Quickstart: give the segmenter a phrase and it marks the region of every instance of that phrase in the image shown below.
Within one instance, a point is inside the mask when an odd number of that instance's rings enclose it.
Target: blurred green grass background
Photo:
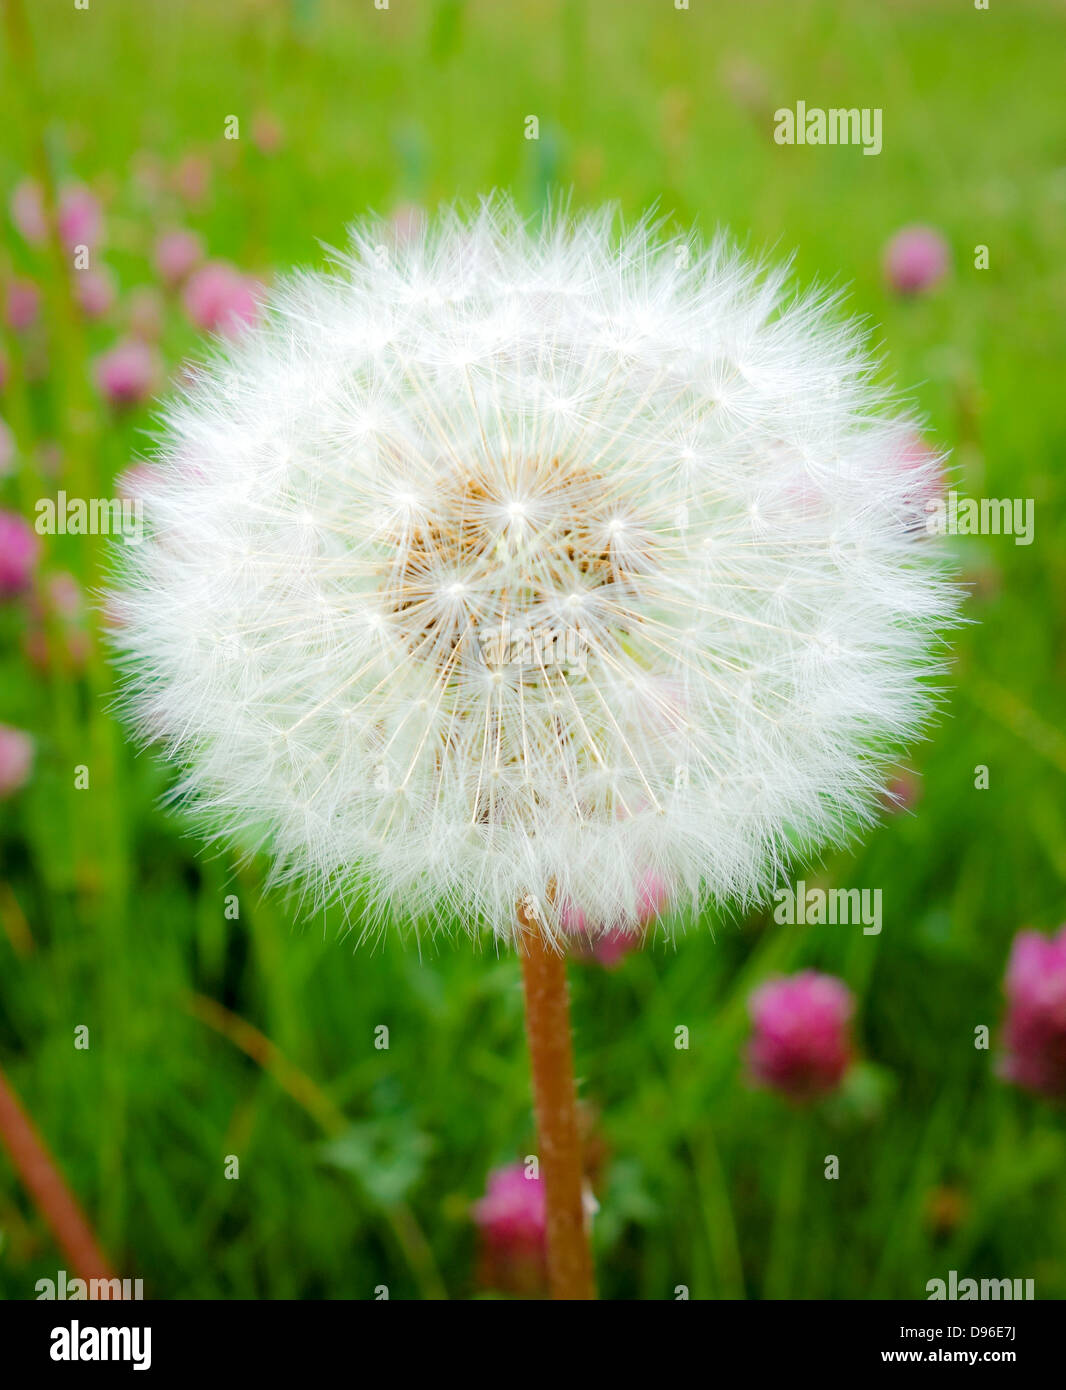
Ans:
[[[796,255],[798,280],[850,285],[849,308],[870,320],[896,380],[911,388],[969,495],[1036,499],[1036,542],[960,537],[958,560],[973,589],[943,721],[915,757],[923,792],[912,813],[891,815],[861,848],[807,869],[807,881],[884,888],[884,929],[775,927],[767,912],[741,922],[700,921],[608,972],[590,964],[573,968],[577,1063],[602,1155],[595,1243],[603,1295],[668,1299],[683,1284],[696,1296],[921,1297],[934,1276],[1035,1277],[1038,1297],[1066,1297],[1066,1133],[1060,1111],[1006,1088],[973,1030],[999,1026],[1003,962],[1019,926],[1054,927],[1066,914],[1066,740],[1064,733],[1063,323],[1066,312],[1066,137],[1053,98],[1061,86],[1062,8],[1026,0],[981,11],[942,0],[767,0],[675,10],[670,0],[483,3],[186,3],[52,0],[29,7],[37,75],[6,45],[0,100],[0,192],[34,172],[36,130],[57,177],[87,182],[106,206],[106,260],[125,294],[154,280],[150,251],[161,228],[179,222],[200,232],[210,252],[264,277],[295,264],[319,264],[356,215],[508,188],[531,214],[560,186],[581,206],[615,198],[631,214],[654,202],[685,224],[729,227],[748,245]],[[465,942],[352,948],[333,917],[301,923],[225,853],[204,851],[158,803],[172,775],[150,756],[135,757],[104,714],[110,678],[97,652],[83,677],[35,676],[4,613],[0,720],[35,734],[38,760],[30,786],[0,808],[5,881],[0,916],[0,1057],[123,1274],[143,1278],[148,1297],[371,1297],[474,1293],[475,1235],[468,1213],[489,1169],[534,1151],[517,963]],[[44,285],[50,334],[47,370],[25,382],[14,337],[5,345],[16,369],[0,404],[29,463],[2,483],[8,508],[36,497],[25,470],[52,455],[103,489],[149,442],[150,410],[112,415],[90,389],[89,360],[115,342],[117,313],[86,330],[63,317],[61,288],[4,217],[2,265]],[[858,996],[862,1059],[842,1097],[807,1115],[744,1083],[745,996],[770,973],[807,966],[841,974]],[[22,1299],[64,1263],[0,1155],[0,1295]],[[796,103],[883,108],[884,151],[776,146],[772,112]],[[955,256],[949,281],[921,300],[894,299],[882,282],[882,245],[903,223],[939,226]],[[190,1006],[190,995],[205,996],[256,1027],[278,1051],[264,1068]],[[95,583],[98,560],[78,538],[56,538],[44,563]],[[161,344],[170,370],[198,350],[195,329],[171,312]],[[210,171],[204,197],[182,203],[170,177],[190,155]],[[257,117],[277,123],[281,144],[250,138]],[[91,767],[90,790],[73,790],[74,765]],[[840,1180],[823,1180],[824,1155],[840,1156]],[[240,1180],[224,1180],[225,1155],[240,1156]],[[240,117],[241,139],[223,140],[227,116]],[[990,269],[973,269],[976,245],[989,246]],[[75,1026],[89,1026],[90,1049],[74,1049]],[[674,1050],[677,1026],[690,1028],[690,1049]],[[989,767],[989,789],[975,790],[975,766]]]

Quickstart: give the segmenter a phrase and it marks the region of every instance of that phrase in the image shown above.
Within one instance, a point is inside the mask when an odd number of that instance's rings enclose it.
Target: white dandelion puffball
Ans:
[[[112,605],[130,715],[184,770],[177,788],[212,833],[271,850],[279,875],[300,882],[317,902],[340,897],[367,923],[454,921],[513,938],[517,903],[531,895],[550,934],[565,916],[597,931],[638,926],[652,879],[674,903],[753,902],[774,886],[791,857],[843,840],[871,819],[891,762],[929,715],[956,599],[935,540],[925,534],[924,500],[938,488],[939,462],[914,449],[914,419],[894,413],[854,325],[839,323],[831,296],[789,293],[785,273],[753,264],[726,244],[671,238],[649,220],[618,233],[611,211],[526,223],[499,198],[468,216],[449,210],[400,239],[382,222],[359,225],[334,274],[302,273],[272,293],[258,326],[224,346],[165,412],[162,453],[137,482],[146,524],[142,544],[123,546]]]

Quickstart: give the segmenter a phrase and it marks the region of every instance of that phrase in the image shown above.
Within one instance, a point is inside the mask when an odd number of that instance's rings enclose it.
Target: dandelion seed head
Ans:
[[[722,239],[686,255],[649,219],[618,233],[610,211],[526,225],[506,200],[489,200],[470,216],[447,210],[397,243],[380,224],[361,224],[333,274],[298,274],[268,296],[256,326],[227,342],[166,411],[160,456],[142,484],[146,539],[118,555],[115,631],[130,718],[184,769],[177,789],[212,832],[271,850],[281,876],[352,904],[374,920],[462,922],[511,938],[516,904],[531,894],[549,932],[562,933],[554,903],[609,931],[636,929],[648,916],[639,885],[653,878],[671,904],[753,903],[773,885],[792,856],[844,839],[871,820],[894,757],[929,717],[955,597],[935,540],[920,533],[913,501],[938,468],[906,453],[916,426],[876,384],[859,336],[826,297],[791,292],[784,272],[748,261]]]

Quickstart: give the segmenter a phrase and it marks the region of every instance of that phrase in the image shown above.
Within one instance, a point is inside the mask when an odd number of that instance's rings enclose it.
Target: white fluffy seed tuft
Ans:
[[[185,769],[178,788],[211,831],[272,852],[280,875],[360,909],[362,923],[459,920],[512,938],[517,904],[531,894],[552,930],[558,903],[604,930],[640,921],[642,884],[653,875],[678,903],[756,902],[794,856],[846,838],[871,819],[891,761],[930,714],[942,658],[937,633],[954,618],[957,598],[935,541],[924,535],[923,499],[938,487],[938,460],[914,462],[914,418],[893,414],[854,326],[838,322],[829,298],[788,294],[783,272],[750,263],[726,244],[668,238],[648,220],[617,235],[612,213],[554,218],[533,229],[499,198],[468,217],[448,211],[400,243],[380,223],[359,225],[335,275],[300,274],[274,293],[260,326],[224,348],[166,413],[162,455],[141,480],[147,539],[123,550],[112,605],[131,718]]]

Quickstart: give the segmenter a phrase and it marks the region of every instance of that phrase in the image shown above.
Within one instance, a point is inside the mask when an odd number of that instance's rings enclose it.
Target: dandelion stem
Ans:
[[[0,1069],[0,1141],[9,1153],[14,1168],[50,1229],[58,1245],[78,1276],[87,1281],[94,1279],[113,1279],[114,1275],[85,1216],[55,1164],[28,1114]]]
[[[570,1029],[568,990],[564,955],[545,940],[539,924],[523,904],[518,913],[523,930],[520,949],[541,1172],[546,1194],[549,1279],[552,1297],[558,1300],[590,1300],[596,1297],[592,1260],[584,1214],[583,1174]]]

